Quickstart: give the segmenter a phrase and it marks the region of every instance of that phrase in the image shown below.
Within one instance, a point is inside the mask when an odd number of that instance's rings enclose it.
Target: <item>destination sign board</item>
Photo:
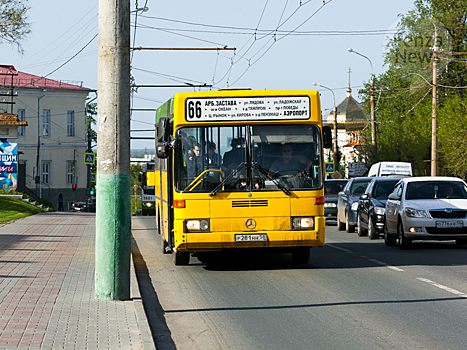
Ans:
[[[193,122],[241,121],[264,120],[290,120],[294,119],[305,120],[310,118],[310,100],[308,96],[292,96],[256,97],[229,97],[207,98],[190,98],[186,99],[186,121]]]

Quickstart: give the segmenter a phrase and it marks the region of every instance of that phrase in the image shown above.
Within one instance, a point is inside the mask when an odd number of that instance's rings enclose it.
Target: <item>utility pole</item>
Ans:
[[[371,72],[370,83],[370,115],[371,133],[371,137],[372,153],[376,161],[377,153],[376,130],[376,122],[375,109],[374,90],[375,92],[374,85],[374,78],[372,62],[368,57],[356,51],[351,48],[347,48],[350,53],[354,53],[358,55],[363,57],[369,61],[370,65]]]
[[[434,28],[433,60],[433,68],[432,91],[432,134],[431,157],[431,176],[438,176],[438,167],[439,163],[438,150],[438,119],[437,121],[438,113],[438,69],[439,51],[437,38],[438,36],[437,31],[437,27],[435,23],[432,19],[428,18],[418,11],[413,9],[409,9],[409,13],[415,14],[426,19],[426,20],[430,21]]]
[[[98,186],[96,211],[95,288],[96,299],[113,300],[127,300],[130,296],[131,213],[130,186],[130,2],[126,0],[99,0],[99,13],[98,82],[98,141],[97,182]]]
[[[370,104],[371,132],[371,138],[372,150],[373,156],[376,156],[377,152],[376,136],[375,105],[375,98],[374,91],[375,93],[374,82],[373,74],[372,72],[370,83]]]
[[[438,151],[438,122],[437,118],[438,114],[438,55],[437,38],[437,34],[436,25],[434,25],[435,29],[435,34],[433,50],[433,72],[432,103],[432,145],[431,160],[432,158],[431,167],[431,176],[438,176],[438,166],[439,162]]]
[[[334,167],[335,171],[338,171],[339,164],[340,158],[338,147],[338,130],[337,113],[337,109],[335,101],[335,95],[332,89],[317,83],[313,83],[313,85],[318,86],[320,86],[332,92],[333,98],[333,103],[334,121],[333,125],[334,131],[333,148],[334,156]]]

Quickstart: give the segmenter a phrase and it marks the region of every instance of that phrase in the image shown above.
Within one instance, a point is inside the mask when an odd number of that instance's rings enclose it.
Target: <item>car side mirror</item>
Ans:
[[[388,197],[388,199],[395,200],[400,200],[400,197],[395,193],[391,193]]]

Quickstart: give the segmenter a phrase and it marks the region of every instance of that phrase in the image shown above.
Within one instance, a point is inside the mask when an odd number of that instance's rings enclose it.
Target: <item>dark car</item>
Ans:
[[[96,212],[96,198],[87,198],[85,206],[84,211],[89,212]]]
[[[325,199],[324,210],[324,214],[326,219],[335,220],[337,219],[337,209],[338,193],[343,190],[348,181],[347,179],[326,179],[325,182],[325,189],[324,193]]]
[[[385,213],[385,206],[389,195],[401,178],[393,177],[376,177],[370,182],[363,195],[361,195],[358,203],[357,216],[357,232],[358,236],[368,235],[369,239],[375,239],[384,233]]]
[[[71,205],[71,211],[84,211],[84,210],[86,203],[84,202],[73,202]]]
[[[337,214],[337,222],[338,230],[343,231],[345,228],[347,232],[354,232],[357,222],[357,210],[359,197],[363,194],[370,181],[374,178],[370,177],[359,177],[350,179],[346,185],[343,191],[338,193]]]

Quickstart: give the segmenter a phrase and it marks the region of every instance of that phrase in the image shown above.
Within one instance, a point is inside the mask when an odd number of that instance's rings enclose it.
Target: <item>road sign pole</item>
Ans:
[[[97,152],[99,156],[97,163],[97,181],[98,185],[96,209],[95,289],[96,299],[113,300],[126,300],[130,297],[131,218],[130,180],[130,2],[126,0],[99,0],[99,15],[98,74],[98,122],[97,129],[98,137]]]

